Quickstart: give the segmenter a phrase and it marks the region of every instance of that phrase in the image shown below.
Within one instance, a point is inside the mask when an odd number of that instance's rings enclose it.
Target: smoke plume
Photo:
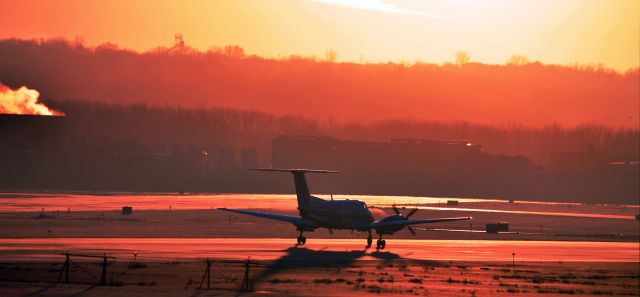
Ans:
[[[51,109],[42,103],[37,102],[40,95],[38,91],[23,86],[15,90],[12,89],[0,83],[0,114],[22,114],[37,115],[58,116],[62,116],[66,115],[62,112]]]

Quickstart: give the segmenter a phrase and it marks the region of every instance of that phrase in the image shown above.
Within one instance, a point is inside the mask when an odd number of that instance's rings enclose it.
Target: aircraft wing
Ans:
[[[272,214],[267,213],[257,212],[242,210],[222,208],[218,208],[218,210],[247,215],[263,218],[291,223],[297,226],[312,228],[317,228],[317,226],[310,221],[306,219],[298,217],[282,215]]]
[[[376,228],[393,227],[410,225],[419,224],[433,223],[449,221],[470,220],[472,217],[456,217],[452,218],[438,218],[434,219],[412,220],[400,220],[394,221],[378,222],[374,222],[368,225],[369,228]]]
[[[306,172],[313,173],[340,173],[340,171],[328,170],[305,169],[299,168],[301,169],[284,169],[264,168],[251,168],[248,170],[259,171],[265,171],[280,172],[301,173],[308,173]]]

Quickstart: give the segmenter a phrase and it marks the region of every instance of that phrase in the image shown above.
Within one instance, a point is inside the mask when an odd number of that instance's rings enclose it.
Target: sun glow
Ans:
[[[367,62],[420,61],[440,63],[453,60],[454,52],[467,51],[473,61],[487,63],[503,63],[514,54],[524,55],[533,61],[555,64],[603,64],[621,71],[638,67],[640,47],[638,15],[640,1],[569,0],[555,1],[524,0],[520,1],[492,0],[411,1],[402,0],[320,0],[271,2],[267,1],[210,1],[198,0],[179,3],[167,0],[113,1],[47,1],[27,0],[16,2],[0,2],[0,38],[39,38],[62,37],[73,40],[77,37],[90,46],[109,42],[140,51],[172,45],[174,33],[182,33],[187,45],[205,51],[213,46],[240,45],[247,53],[268,57],[295,55],[323,57],[327,48],[337,52],[337,61]]]
[[[412,15],[428,17],[439,19],[449,19],[439,15],[431,14],[425,11],[419,10],[409,10],[400,8],[397,6],[390,3],[385,2],[381,0],[311,0],[313,1],[323,3],[343,6],[358,9],[374,11],[388,13],[392,13]]]

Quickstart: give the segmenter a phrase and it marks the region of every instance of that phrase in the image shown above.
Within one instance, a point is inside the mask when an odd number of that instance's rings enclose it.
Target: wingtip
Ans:
[[[263,171],[280,172],[301,173],[340,173],[340,171],[334,170],[315,169],[295,168],[249,168],[249,170],[258,171]]]

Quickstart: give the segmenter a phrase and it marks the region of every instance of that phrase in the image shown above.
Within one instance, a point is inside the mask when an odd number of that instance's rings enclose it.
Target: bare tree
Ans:
[[[517,66],[525,65],[531,63],[530,59],[527,57],[523,55],[516,54],[507,59],[506,64],[509,65],[519,65]]]
[[[459,51],[455,53],[455,57],[456,63],[458,66],[462,66],[462,65],[467,63],[470,61],[470,57],[467,52],[463,51]]]
[[[325,51],[325,60],[331,62],[335,62],[337,59],[337,51],[336,51],[332,49],[329,49]]]

